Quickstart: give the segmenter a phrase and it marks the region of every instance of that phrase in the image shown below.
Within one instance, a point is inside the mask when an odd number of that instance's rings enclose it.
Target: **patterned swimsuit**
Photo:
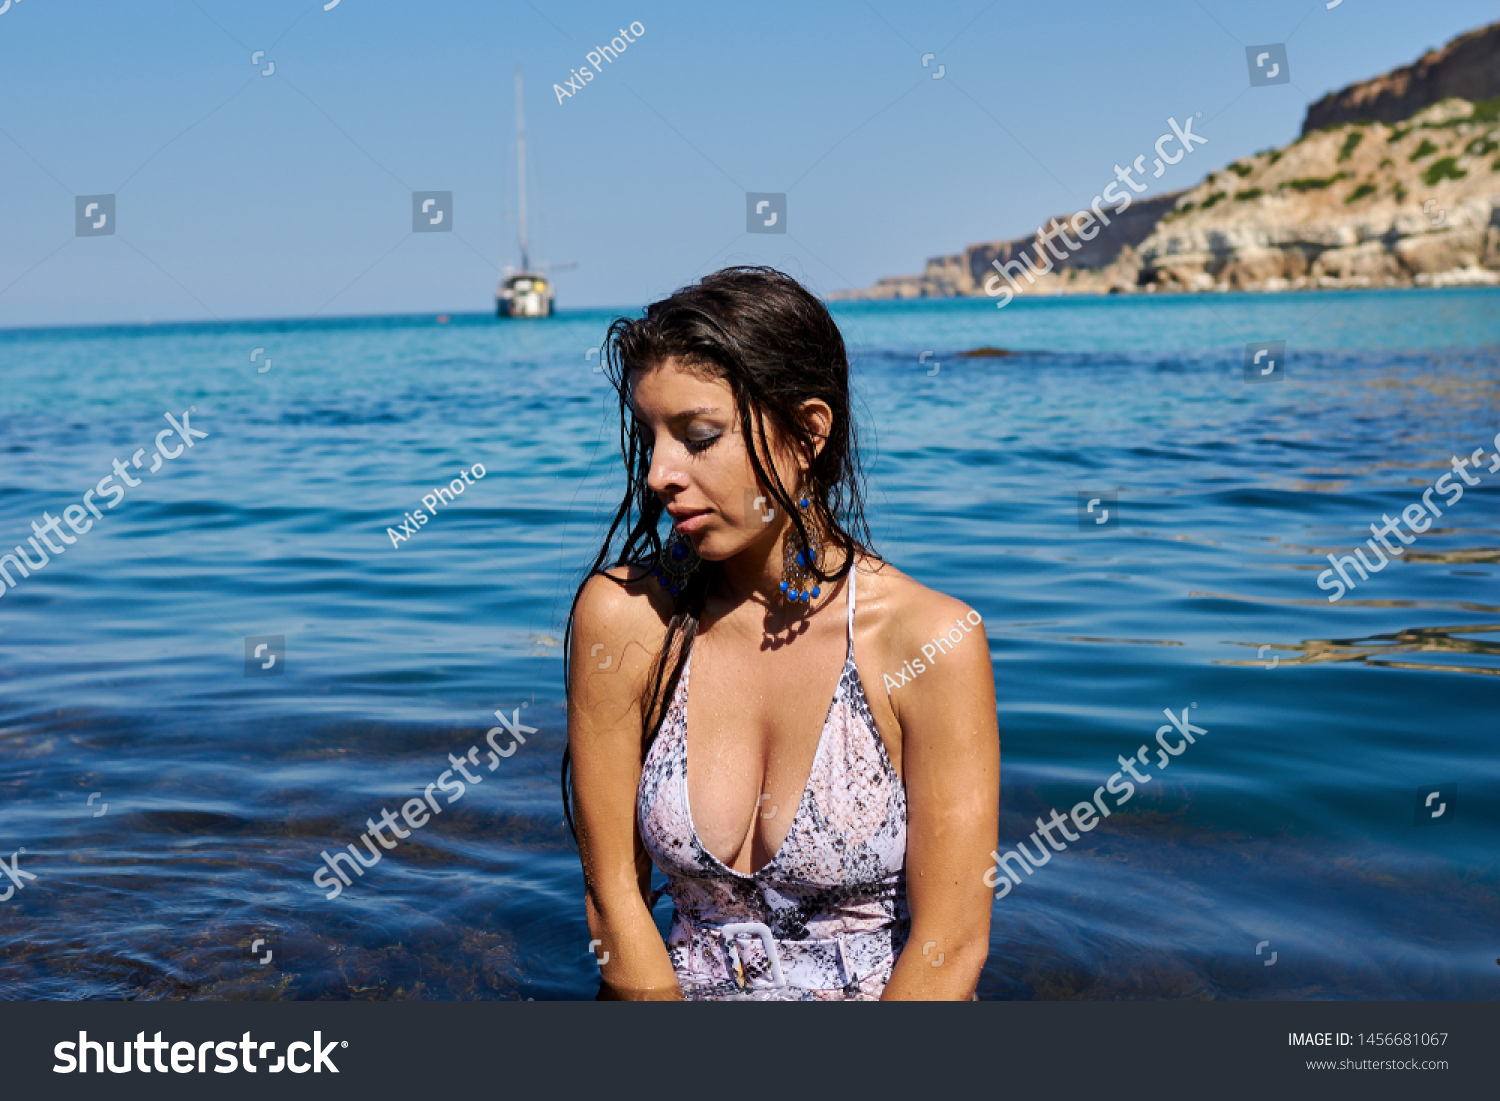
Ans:
[[[848,573],[848,650],[839,681],[821,731],[809,779],[782,846],[765,866],[750,875],[730,869],[706,850],[694,829],[688,795],[686,721],[691,652],[658,734],[643,764],[637,810],[643,842],[654,863],[666,874],[675,912],[666,945],[684,995],[691,1000],[877,1000],[910,933],[905,866],[907,807],[905,791],[874,724],[854,658],[855,573]]]

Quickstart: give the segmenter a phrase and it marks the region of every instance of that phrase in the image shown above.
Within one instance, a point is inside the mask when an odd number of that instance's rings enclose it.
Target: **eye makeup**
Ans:
[[[700,454],[715,444],[722,437],[722,433],[716,432],[711,435],[698,437],[687,437],[684,441],[686,447],[691,453]]]

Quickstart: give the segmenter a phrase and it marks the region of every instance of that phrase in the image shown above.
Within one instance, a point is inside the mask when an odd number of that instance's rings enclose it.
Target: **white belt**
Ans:
[[[848,989],[858,984],[865,976],[856,975],[845,942],[846,938],[876,935],[884,938],[890,936],[885,930],[840,934],[830,938],[789,941],[778,944],[770,928],[762,922],[735,922],[716,927],[736,982],[742,989],[757,990],[783,989],[789,986],[810,989],[826,988],[823,983],[797,982],[800,960],[812,951],[833,946],[836,951],[844,980],[841,988]],[[739,951],[738,941],[749,938],[758,938],[762,946],[770,972],[770,980],[750,978]]]
[[[740,922],[723,925],[720,931],[737,972],[743,974],[745,970],[739,956],[735,941],[738,936],[759,936],[770,966],[772,977],[770,982],[756,982],[747,978],[744,983],[752,989],[784,989],[788,984],[781,967],[780,955],[772,931],[762,922]]]

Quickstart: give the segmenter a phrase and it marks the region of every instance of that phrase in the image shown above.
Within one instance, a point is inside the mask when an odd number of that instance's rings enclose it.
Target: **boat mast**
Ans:
[[[519,193],[519,207],[521,271],[530,271],[527,220],[524,116],[522,96],[522,72],[518,65],[516,73],[516,105]]]

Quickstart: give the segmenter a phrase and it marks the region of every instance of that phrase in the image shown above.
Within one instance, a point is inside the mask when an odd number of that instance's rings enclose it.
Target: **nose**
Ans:
[[[685,487],[686,480],[670,447],[655,447],[646,479],[647,488],[660,497],[666,497],[675,490],[680,490]]]

